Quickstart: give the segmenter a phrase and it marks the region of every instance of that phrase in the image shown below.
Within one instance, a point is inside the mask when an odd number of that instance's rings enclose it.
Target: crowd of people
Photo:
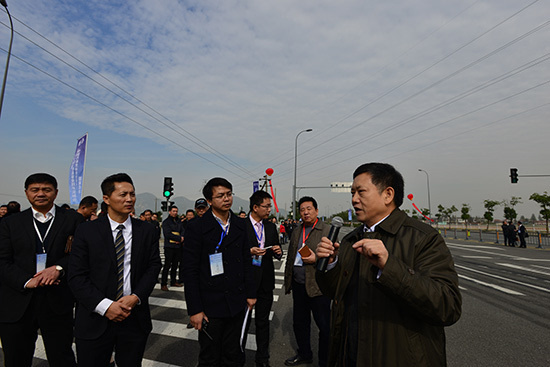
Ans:
[[[181,214],[176,206],[171,206],[161,225],[151,210],[146,210],[135,219],[135,187],[129,175],[121,173],[106,177],[101,184],[102,202],[85,196],[76,211],[54,205],[58,192],[56,178],[46,173],[31,174],[25,182],[25,193],[31,207],[19,213],[2,214],[0,225],[0,298],[11,300],[0,302],[0,332],[5,366],[31,366],[38,329],[42,335],[49,364],[55,366],[119,366],[140,366],[152,325],[148,300],[159,278],[162,292],[173,287],[184,287],[190,328],[198,330],[200,348],[198,366],[242,366],[246,363],[244,351],[253,308],[257,349],[253,363],[258,367],[270,366],[270,314],[275,284],[275,262],[281,261],[285,251],[284,292],[292,295],[292,322],[297,351],[283,362],[288,366],[312,363],[315,358],[319,366],[446,365],[444,328],[457,321],[461,313],[461,297],[452,257],[441,235],[429,226],[410,218],[401,209],[404,184],[401,175],[389,164],[371,163],[360,166],[355,172],[352,190],[352,204],[362,225],[338,242],[329,240],[330,225],[320,220],[317,200],[307,195],[298,201],[300,221],[271,219],[272,198],[267,192],[257,191],[250,196],[248,212],[232,213],[233,190],[230,182],[219,176],[208,181],[194,207]],[[316,359],[311,344],[312,317],[319,331]],[[328,269],[316,269],[319,258],[328,258]],[[164,265],[161,261],[159,245],[162,232],[164,239]],[[76,345],[76,357],[72,348],[73,339]]]
[[[530,236],[529,235],[525,227],[520,220],[517,223],[518,227],[515,226],[513,220],[504,220],[501,226],[503,235],[504,245],[507,246],[516,247],[518,240],[520,241],[519,248],[526,248],[526,242],[525,238]]]

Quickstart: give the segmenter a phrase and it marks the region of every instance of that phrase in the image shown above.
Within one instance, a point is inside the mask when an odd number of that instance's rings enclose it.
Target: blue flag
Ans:
[[[85,159],[87,143],[87,138],[88,134],[87,134],[78,139],[75,154],[73,160],[71,164],[69,176],[69,182],[70,204],[79,204],[81,200],[82,194],[83,179],[84,175]]]

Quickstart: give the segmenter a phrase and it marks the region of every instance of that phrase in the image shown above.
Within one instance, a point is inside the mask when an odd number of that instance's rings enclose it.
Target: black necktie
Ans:
[[[117,289],[116,300],[118,300],[123,296],[124,282],[124,264],[125,244],[123,234],[124,225],[120,224],[117,228],[119,230],[116,236],[115,243],[115,248],[117,264]]]

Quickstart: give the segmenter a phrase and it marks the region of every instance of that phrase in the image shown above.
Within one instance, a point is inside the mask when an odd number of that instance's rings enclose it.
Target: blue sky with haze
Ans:
[[[550,22],[550,3],[538,0],[436,1],[222,1],[7,1],[16,32],[0,126],[0,202],[23,198],[22,182],[31,172],[44,171],[54,174],[60,182],[59,203],[68,202],[68,174],[77,139],[88,131],[89,139],[84,193],[100,197],[99,184],[108,174],[123,171],[133,176],[138,192],[150,192],[160,196],[163,176],[173,176],[176,194],[196,198],[204,182],[215,175],[229,178],[238,197],[249,197],[253,179],[258,179],[269,166],[276,170],[273,179],[280,207],[290,207],[294,165],[294,143],[297,132],[311,127],[315,130],[299,137],[298,186],[326,186],[335,181],[350,181],[354,168],[368,161],[383,161],[393,164],[405,176],[406,194],[414,193],[416,205],[427,208],[426,177],[420,168],[429,172],[432,208],[469,203],[475,215],[483,215],[483,199],[501,200],[521,195],[520,214],[538,213],[538,206],[528,200],[530,193],[548,190],[550,178],[521,178],[518,185],[510,185],[509,167],[517,167],[521,174],[548,174],[550,99]],[[299,194],[318,197],[322,214],[349,208],[349,194],[335,194],[323,189],[302,189]],[[8,18],[1,12],[0,47],[6,51],[9,41]],[[403,208],[413,209],[407,199]]]

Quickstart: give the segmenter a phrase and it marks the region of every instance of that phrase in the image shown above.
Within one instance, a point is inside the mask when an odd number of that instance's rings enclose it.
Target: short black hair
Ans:
[[[313,197],[307,196],[301,197],[298,203],[298,208],[305,202],[312,202],[313,205],[316,210],[318,209],[318,205],[316,201]]]
[[[152,215],[153,214],[152,210],[148,209],[146,209],[143,213],[144,215],[148,212],[152,213],[150,214]]]
[[[0,205],[0,208],[5,208],[3,207],[7,208],[7,204],[2,204],[4,205]]]
[[[175,209],[179,209],[178,208],[176,205],[172,205],[170,206],[168,211],[170,211],[175,208]]]
[[[91,196],[86,196],[81,200],[79,204],[79,208],[86,207],[90,207],[94,205],[94,204],[98,204],[98,200],[95,197]]]
[[[372,183],[378,188],[380,193],[388,187],[392,187],[394,191],[394,202],[397,208],[402,205],[404,197],[404,180],[402,176],[392,165],[386,163],[370,162],[372,163],[367,163],[360,166],[356,169],[353,175],[354,180],[359,175],[365,173],[370,174]]]
[[[190,212],[194,214],[195,214],[194,210],[192,209],[187,209],[186,212],[186,214]]]
[[[271,195],[265,191],[259,190],[255,192],[254,192],[249,199],[250,203],[249,205],[250,211],[252,211],[254,206],[255,205],[260,206],[266,198],[267,199],[272,199]]]
[[[19,202],[15,201],[9,201],[7,205],[7,213],[11,214],[15,213],[19,213],[21,210],[21,206]]]
[[[58,186],[57,181],[52,175],[45,173],[36,173],[27,177],[24,184],[25,190],[27,189],[29,185],[37,183],[46,183],[51,184],[56,190]]]
[[[129,175],[125,173],[119,173],[111,175],[104,179],[101,185],[102,194],[105,195],[109,196],[114,192],[115,188],[115,183],[118,182],[127,182],[133,185],[133,182]]]
[[[233,190],[232,185],[229,181],[224,178],[218,177],[216,177],[211,179],[207,182],[203,188],[202,192],[204,197],[208,200],[212,201],[213,192],[213,188],[217,186],[221,186],[226,188],[230,190]]]

